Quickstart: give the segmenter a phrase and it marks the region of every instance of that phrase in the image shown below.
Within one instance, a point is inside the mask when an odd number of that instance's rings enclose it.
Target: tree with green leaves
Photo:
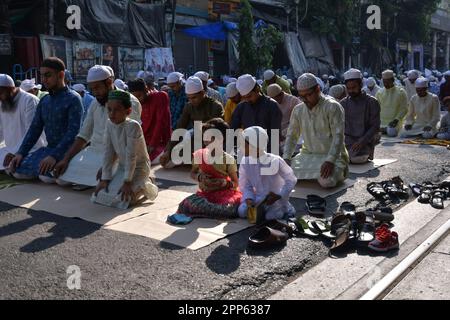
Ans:
[[[274,52],[278,44],[280,44],[283,40],[283,35],[275,26],[271,25],[266,26],[261,28],[256,32],[256,41],[257,43],[256,48],[258,53],[256,57],[258,70],[260,71],[269,69],[273,67],[272,65]]]
[[[253,17],[250,4],[248,0],[242,0],[241,5],[239,28],[239,40],[238,44],[239,56],[239,68],[241,74],[255,74],[257,68],[256,51],[256,47],[253,38],[254,38]]]

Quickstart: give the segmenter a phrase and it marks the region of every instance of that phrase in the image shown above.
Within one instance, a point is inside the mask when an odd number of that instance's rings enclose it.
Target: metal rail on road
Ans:
[[[385,291],[401,277],[403,276],[408,269],[422,258],[447,234],[450,229],[450,220],[449,220],[443,225],[409,255],[398,265],[391,271],[380,281],[374,286],[365,294],[358,300],[375,300],[381,297]]]

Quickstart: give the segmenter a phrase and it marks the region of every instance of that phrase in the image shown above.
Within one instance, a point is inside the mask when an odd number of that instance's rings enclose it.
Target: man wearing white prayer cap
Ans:
[[[210,80],[210,76],[207,72],[203,71],[199,71],[193,76],[199,78],[202,82],[205,89],[206,95],[207,96],[219,102],[223,105],[226,103],[223,98],[218,91],[212,88],[208,85],[208,81]]]
[[[345,144],[350,156],[350,162],[354,164],[362,164],[374,159],[375,146],[379,143],[381,137],[380,132],[380,106],[377,99],[367,94],[361,89],[363,88],[362,73],[356,69],[351,69],[344,74],[344,78],[348,96],[340,102],[345,112]]]
[[[382,77],[384,86],[377,94],[376,97],[380,104],[381,110],[381,132],[388,135],[390,137],[397,137],[401,128],[402,128],[404,118],[408,111],[408,100],[406,92],[403,88],[395,85],[395,73],[391,70],[387,70],[382,73]]]
[[[182,165],[187,156],[190,160],[190,155],[196,151],[192,147],[194,128],[194,122],[198,122],[205,123],[212,119],[217,118],[223,119],[224,115],[223,107],[221,103],[211,98],[206,95],[203,82],[200,78],[194,76],[189,78],[188,78],[185,84],[185,89],[188,100],[188,102],[184,109],[175,129],[182,129],[187,130],[186,134],[181,143],[174,141],[169,142],[160,160],[161,165],[166,169],[172,168],[176,165]],[[183,159],[173,159],[173,155],[179,155],[183,153]],[[189,155],[185,154],[187,146],[189,146]]]
[[[97,173],[99,173],[103,163],[103,156],[105,152],[103,137],[104,137],[106,125],[109,119],[108,114],[108,96],[110,91],[121,90],[114,85],[114,72],[111,67],[100,65],[95,65],[88,71],[87,82],[91,92],[95,98],[90,105],[81,128],[74,142],[61,161],[59,161],[54,170],[55,176],[58,178],[57,183],[63,186],[77,184],[77,189],[81,190],[98,185]],[[138,99],[130,94],[132,104],[130,118],[141,123],[141,117],[142,107]]]
[[[282,113],[281,128],[281,146],[283,146],[286,138],[287,132],[289,125],[290,119],[295,106],[299,105],[301,102],[298,98],[284,92],[281,87],[277,84],[272,84],[267,88],[268,96],[276,101]]]
[[[293,171],[282,158],[276,155],[266,152],[269,139],[268,135],[265,129],[257,126],[247,128],[243,131],[243,135],[245,143],[245,156],[242,160],[239,170],[239,186],[243,193],[242,202],[238,210],[239,216],[246,219],[249,207],[257,206],[266,200],[265,209],[266,214],[265,219],[270,220],[281,219],[286,215],[291,217],[295,215],[296,210],[289,201],[290,195],[298,181]]]
[[[120,79],[116,79],[114,82],[115,87],[123,91],[128,91],[128,87],[126,83],[122,80]]]
[[[375,78],[371,77],[370,76],[367,80],[366,85],[363,89],[366,93],[374,97],[375,97],[379,90],[381,90],[380,86],[378,86],[376,81]]]
[[[38,86],[35,82],[35,80],[34,78],[32,79],[26,79],[21,82],[20,88],[26,92],[34,95],[40,99],[42,99],[46,94],[47,96],[48,92],[44,92],[40,91],[42,89],[42,85],[38,84]]]
[[[13,79],[8,75],[4,74],[0,74],[0,141],[4,141],[5,146],[0,147],[0,171],[7,169],[14,156],[18,151],[21,144],[32,122],[39,100],[35,95],[28,93],[23,88],[16,88]],[[45,140],[41,136],[33,150],[37,150],[45,145]]]
[[[233,114],[231,128],[235,130],[244,129],[254,126],[258,126],[264,128],[269,133],[269,137],[272,137],[272,130],[278,130],[277,134],[280,134],[282,117],[282,113],[276,101],[262,94],[261,89],[253,76],[246,74],[239,77],[236,86],[242,98],[242,102],[237,107]],[[272,141],[270,139],[269,149],[270,151]],[[278,152],[278,150],[272,150],[273,153]],[[279,141],[276,141],[279,145]]]
[[[169,95],[170,106],[171,118],[171,123],[172,129],[175,129],[178,121],[186,104],[187,104],[187,100],[186,91],[184,85],[184,75],[179,72],[171,72],[167,77],[167,84],[170,89],[168,93]]]
[[[428,79],[421,77],[415,81],[416,93],[417,93],[410,101],[404,128],[401,133],[401,138],[407,138],[421,136],[425,139],[430,139],[434,137],[438,130],[438,126],[440,119],[440,105],[438,96],[429,92],[428,91]]]
[[[278,84],[282,89],[285,93],[291,94],[290,85],[288,81],[282,78],[275,74],[276,73],[272,70],[266,70],[264,73],[263,77],[264,81],[262,86],[262,90],[264,94],[267,94],[267,87],[272,84]]]
[[[236,82],[232,82],[227,85],[226,90],[226,95],[228,99],[228,100],[225,107],[224,114],[224,119],[230,126],[232,121],[232,116],[237,106],[241,101],[241,96],[236,86]]]
[[[337,84],[339,85],[335,85],[330,88],[329,91],[328,95],[334,98],[339,102],[346,97],[347,97],[347,94],[345,85]]]
[[[316,77],[312,74],[306,73],[299,77],[297,84],[300,99],[304,102],[295,108],[292,114],[285,145],[283,158],[289,161],[296,175],[299,180],[317,180],[323,188],[332,188],[347,179],[348,175],[349,156],[344,143],[344,131],[345,119],[343,107],[333,98],[322,94]],[[303,135],[304,143],[300,154],[293,158],[296,146],[301,135]]]
[[[416,91],[415,82],[419,77],[420,76],[420,72],[416,70],[409,70],[407,74],[407,79],[404,80],[404,84],[408,99],[409,102],[413,96],[416,95]]]

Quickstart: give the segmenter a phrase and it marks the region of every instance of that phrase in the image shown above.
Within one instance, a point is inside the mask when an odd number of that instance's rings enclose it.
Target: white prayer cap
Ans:
[[[171,84],[176,83],[182,80],[184,76],[182,73],[176,72],[171,72],[167,77],[167,84]]]
[[[248,142],[253,148],[265,151],[267,149],[268,139],[268,135],[266,131],[266,130],[261,127],[257,126],[253,126],[248,128],[243,131],[243,136],[246,142]]]
[[[373,77],[369,77],[371,78],[368,78],[367,82],[367,86],[372,87],[376,85],[376,81]]]
[[[128,89],[128,87],[123,80],[119,79],[117,79],[114,81],[114,85],[118,88],[122,90],[127,91]]]
[[[276,97],[277,96],[282,92],[282,88],[277,84],[272,84],[268,86],[267,91],[267,95],[272,98]]]
[[[351,69],[344,73],[344,80],[346,81],[351,80],[362,79],[363,77],[363,76],[360,70],[352,68],[353,69]]]
[[[203,84],[201,79],[195,76],[188,78],[185,88],[186,94],[190,95],[191,94],[196,94],[204,90]]]
[[[447,71],[442,75],[446,76],[450,76],[450,70],[448,71]]]
[[[303,90],[307,90],[319,85],[317,78],[313,74],[309,73],[306,73],[304,74],[298,78],[297,84],[297,88],[299,91]]]
[[[94,82],[103,81],[109,78],[110,78],[114,77],[114,73],[111,67],[100,65],[96,65],[89,69],[87,78],[87,82],[90,83]]]
[[[324,74],[323,76],[322,74],[322,79],[324,80],[328,80],[329,79],[329,75],[328,74]]]
[[[415,70],[410,70],[407,75],[407,76],[409,80],[414,80],[418,78],[419,78],[420,74],[419,75],[419,71]]]
[[[274,71],[270,70],[266,70],[264,73],[264,76],[263,77],[265,81],[273,79],[275,76],[275,75]]]
[[[288,80],[288,78],[285,74],[284,76],[283,74],[282,79],[287,80]]]
[[[258,79],[260,80],[257,80],[257,84],[260,86],[261,86],[265,83],[264,82],[262,79]]]
[[[339,85],[335,85],[330,88],[329,93],[330,96],[336,99],[340,98],[345,92],[346,89],[344,85],[338,84]]]
[[[208,73],[203,71],[200,71],[198,72],[193,76],[198,78],[200,79],[204,82],[207,82],[209,78],[209,74]]]
[[[249,94],[255,87],[257,83],[255,78],[249,74],[245,74],[238,78],[238,82],[237,80],[236,86],[241,96],[245,96]]]
[[[364,77],[368,77],[368,73],[366,72],[364,72],[363,75]]]
[[[237,90],[236,83],[237,82],[231,82],[233,83],[229,83],[226,88],[226,95],[228,99],[233,98],[240,92]]]
[[[6,74],[0,74],[0,87],[10,87],[14,88],[15,86],[14,80],[8,75]]]
[[[212,79],[211,80],[210,78],[207,82],[208,87],[209,86],[215,83],[214,82]]]
[[[423,77],[419,77],[416,81],[415,83],[415,87],[418,88],[428,88],[428,81],[427,79]]]
[[[27,92],[31,91],[29,90],[38,89],[38,90],[42,89],[42,85],[37,85],[35,84],[35,80],[34,78],[32,79],[27,79],[23,80],[20,86],[21,89]]]
[[[72,87],[73,90],[77,92],[84,92],[86,91],[86,87],[82,84],[74,84]]]
[[[385,70],[382,74],[382,79],[386,80],[393,79],[395,76],[394,72],[391,70]]]
[[[229,78],[229,83],[237,82],[237,78]]]

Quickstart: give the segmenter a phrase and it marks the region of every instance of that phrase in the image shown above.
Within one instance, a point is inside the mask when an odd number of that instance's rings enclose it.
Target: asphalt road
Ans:
[[[303,271],[319,263],[327,257],[328,250],[323,242],[300,238],[290,239],[285,247],[265,252],[248,251],[246,247],[248,237],[253,230],[247,230],[224,239],[198,251],[191,251],[143,237],[112,231],[100,229],[98,225],[79,220],[66,218],[42,212],[16,208],[0,202],[0,299],[262,299],[272,295]],[[371,196],[364,190],[369,181],[381,181],[399,175],[407,182],[440,181],[450,176],[450,151],[440,147],[425,147],[384,144],[377,149],[377,158],[397,158],[399,162],[357,177],[361,180],[353,188],[327,199],[330,214],[344,201],[351,201],[360,209],[370,206]],[[66,273],[68,266],[77,265],[81,272],[80,290],[68,290],[67,281],[70,275]],[[294,204],[299,211],[303,210],[304,202],[293,200]]]

